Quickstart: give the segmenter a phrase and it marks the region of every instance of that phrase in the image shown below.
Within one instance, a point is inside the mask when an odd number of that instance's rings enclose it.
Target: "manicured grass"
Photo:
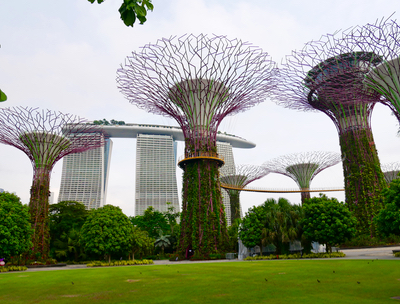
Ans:
[[[0,274],[0,303],[163,303],[319,303],[349,303],[353,304],[364,303],[400,303],[390,298],[400,296],[400,261],[392,260],[336,260],[308,260],[304,261],[292,260],[257,261],[241,262],[205,263],[116,267],[53,271],[6,273]]]

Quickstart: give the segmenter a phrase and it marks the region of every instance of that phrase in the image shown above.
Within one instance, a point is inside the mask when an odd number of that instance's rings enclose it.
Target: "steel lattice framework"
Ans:
[[[395,179],[397,179],[399,178],[398,174],[400,173],[400,163],[396,162],[392,162],[394,163],[383,164],[382,166],[382,170],[386,181],[388,185]]]
[[[31,196],[29,205],[30,209],[32,227],[34,228],[32,257],[40,257],[44,259],[48,257],[49,253],[49,239],[48,204],[51,171],[55,163],[67,154],[82,152],[102,146],[104,143],[104,138],[101,133],[101,128],[88,124],[84,124],[85,120],[73,115],[46,110],[41,111],[35,108],[14,107],[16,108],[4,108],[0,109],[0,143],[6,144],[17,148],[26,154],[31,161],[33,168],[33,180],[31,190]]]
[[[294,180],[302,191],[300,196],[303,204],[304,200],[310,198],[310,193],[306,190],[309,190],[311,182],[316,175],[327,168],[337,164],[342,160],[339,154],[332,152],[317,151],[315,152],[308,152],[298,153],[281,156],[265,163],[263,165],[266,169],[273,173],[282,174],[291,178]]]
[[[273,97],[275,102],[286,107],[306,111],[320,111],[329,116],[337,128],[339,136],[342,155],[345,182],[346,202],[351,211],[353,211],[358,219],[358,233],[375,235],[373,217],[381,207],[381,203],[376,199],[380,192],[386,185],[380,165],[370,125],[372,110],[376,103],[380,102],[381,96],[378,92],[368,89],[363,82],[367,74],[382,63],[382,56],[373,52],[360,50],[348,37],[354,37],[353,32],[359,28],[355,27],[343,32],[322,36],[320,40],[308,42],[302,50],[293,52],[287,57],[280,70],[281,76],[279,85]]]
[[[380,64],[372,69],[365,75],[364,84],[373,91],[381,95],[381,101],[390,107],[400,122],[400,27],[395,20],[391,20],[390,18],[379,20],[373,24],[368,24],[364,26],[360,26],[352,30],[350,34],[346,36],[346,45],[351,49],[355,49],[359,51],[377,54],[382,59]]]
[[[243,188],[252,182],[266,176],[269,172],[265,167],[261,166],[243,164],[236,166],[235,170],[236,174],[225,175],[221,175],[220,179],[221,183],[239,188]],[[240,218],[240,212],[241,208],[240,203],[240,190],[232,189],[226,189],[230,198],[231,214],[231,223],[233,224],[235,220]]]
[[[216,135],[221,122],[227,115],[233,115],[246,110],[260,102],[264,101],[276,84],[276,66],[267,53],[249,43],[234,39],[230,40],[226,36],[184,35],[185,36],[160,39],[154,44],[146,44],[140,52],[134,52],[126,59],[125,64],[117,72],[117,81],[121,91],[131,103],[149,112],[174,118],[182,129],[185,139],[185,160],[179,164],[184,170],[180,245],[177,251],[182,255],[186,255],[193,250],[200,255],[208,255],[213,252],[223,251],[227,236],[218,178],[218,166],[223,163],[217,160]]]

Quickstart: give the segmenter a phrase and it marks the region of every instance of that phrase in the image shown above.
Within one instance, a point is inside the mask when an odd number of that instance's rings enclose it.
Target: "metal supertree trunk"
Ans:
[[[381,169],[370,125],[371,114],[374,106],[380,99],[380,94],[367,89],[363,83],[365,77],[371,69],[376,68],[382,61],[380,56],[372,52],[364,52],[352,49],[347,37],[352,36],[351,29],[341,34],[327,35],[322,37],[319,41],[311,41],[300,51],[294,51],[287,57],[281,69],[281,80],[276,94],[273,98],[277,103],[289,108],[307,111],[321,111],[330,117],[337,127],[342,155],[345,182],[346,202],[350,210],[354,212],[358,220],[358,232],[362,234],[375,234],[373,217],[381,207],[381,201],[377,199],[381,191],[386,185]]]
[[[400,170],[400,163],[396,162],[392,163],[384,164],[382,165],[382,169],[384,176],[384,177],[388,185],[395,179],[396,179],[400,178],[399,176]]]
[[[34,228],[33,241],[33,247],[30,256],[34,258],[39,258],[46,259],[49,254],[49,242],[48,203],[51,170],[56,162],[67,154],[80,152],[99,147],[104,144],[104,137],[100,134],[101,130],[99,128],[89,124],[83,124],[84,120],[72,115],[46,110],[41,111],[33,108],[14,107],[16,108],[4,108],[0,109],[0,143],[13,146],[24,152],[30,158],[33,168],[33,180],[31,190],[31,195],[29,203],[32,227]]]
[[[309,191],[311,182],[316,175],[327,168],[337,164],[341,161],[340,154],[331,152],[315,151],[317,152],[308,152],[285,155],[264,163],[263,166],[272,173],[282,174],[291,178],[296,182],[302,192],[301,194],[302,205],[306,199],[310,198],[310,193]]]
[[[184,169],[181,232],[178,251],[183,256],[190,250],[194,250],[200,256],[224,250],[227,237],[226,226],[219,185],[218,167],[221,163],[212,159],[218,159],[216,144],[216,136],[219,125],[225,117],[245,110],[264,100],[275,85],[276,68],[269,56],[260,49],[236,39],[230,40],[224,36],[186,35],[179,38],[161,39],[155,44],[145,45],[140,52],[134,52],[126,60],[125,65],[118,70],[117,80],[121,91],[131,103],[150,112],[174,118],[182,129],[185,137],[185,161],[180,165]]]
[[[220,179],[222,183],[233,186],[239,188],[243,188],[252,182],[266,176],[269,172],[265,167],[253,165],[238,165],[235,169],[236,174],[228,175],[221,175]],[[233,224],[235,220],[240,218],[240,212],[241,208],[240,203],[240,190],[232,189],[226,189],[228,193],[230,199],[231,213],[231,223]]]

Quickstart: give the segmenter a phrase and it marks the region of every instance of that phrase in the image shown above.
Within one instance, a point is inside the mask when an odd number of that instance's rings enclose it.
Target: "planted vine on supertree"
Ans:
[[[33,168],[33,180],[29,205],[32,227],[34,228],[33,239],[33,246],[32,251],[28,254],[33,258],[40,258],[44,259],[48,258],[49,252],[49,223],[48,216],[50,176],[54,164],[65,155],[82,152],[102,146],[104,143],[104,139],[103,135],[99,133],[101,129],[90,124],[84,124],[85,120],[73,115],[47,110],[40,111],[36,108],[14,107],[16,108],[4,108],[0,109],[0,143],[7,144],[19,149],[27,155],[31,161]]]
[[[225,175],[221,174],[221,183],[238,188],[242,189],[252,182],[265,176],[270,172],[265,167],[253,165],[247,165],[245,164],[236,166],[235,170],[235,174],[229,174]],[[241,205],[240,204],[240,194],[241,190],[235,189],[225,189],[228,193],[230,199],[231,215],[231,223],[233,224],[235,220],[240,218]]]
[[[392,162],[394,163],[383,164],[382,166],[382,170],[384,175],[384,177],[388,185],[395,179],[396,179],[400,178],[399,176],[400,170],[400,163],[396,162]]]
[[[262,165],[268,170],[273,173],[282,174],[291,178],[296,182],[302,192],[301,193],[301,202],[304,203],[305,199],[309,199],[311,197],[309,191],[311,182],[316,175],[327,168],[335,165],[341,161],[340,154],[332,152],[317,151],[315,152],[310,152],[298,153],[281,156],[265,163]]]
[[[224,252],[228,240],[225,217],[221,197],[218,168],[223,162],[217,154],[216,137],[219,125],[225,117],[245,110],[264,100],[275,84],[276,68],[267,53],[256,47],[236,39],[230,40],[225,36],[186,35],[179,37],[159,39],[156,44],[146,44],[140,52],[134,52],[126,60],[125,65],[118,70],[117,80],[121,91],[131,103],[149,112],[174,118],[182,129],[185,139],[185,159],[179,163],[184,170],[181,224],[181,233],[179,241],[178,252],[181,256],[187,255],[189,250],[194,250],[197,256],[207,256],[213,252]]]
[[[365,88],[363,81],[366,74],[382,62],[382,58],[376,53],[358,51],[355,45],[351,45],[346,41],[346,37],[351,34],[351,29],[340,36],[336,34],[323,36],[319,41],[309,41],[301,51],[294,51],[286,59],[280,70],[281,77],[278,89],[273,98],[277,103],[286,107],[306,111],[320,111],[326,114],[334,123],[338,131],[342,155],[345,183],[346,202],[350,210],[353,211],[358,220],[358,233],[374,235],[375,231],[373,222],[373,218],[381,207],[380,192],[386,185],[381,169],[370,125],[371,114],[374,106],[381,99],[379,94]]]

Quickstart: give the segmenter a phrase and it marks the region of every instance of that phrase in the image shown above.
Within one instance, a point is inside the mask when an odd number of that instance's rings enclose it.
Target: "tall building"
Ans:
[[[169,201],[176,210],[180,210],[176,176],[177,160],[177,141],[184,141],[182,130],[178,127],[154,125],[132,124],[124,124],[120,125],[102,125],[102,131],[108,138],[137,138],[135,197],[135,215],[141,215],[150,206],[159,211],[165,211]],[[112,145],[112,141],[108,139],[104,147],[82,153],[66,155],[63,159],[63,165],[60,190],[58,201],[71,200],[83,202],[88,209],[98,208],[106,204],[106,198]],[[255,144],[236,136],[221,133],[217,135],[217,145],[218,153],[225,159],[225,165],[220,169],[225,171],[235,170],[232,148],[254,148]],[[229,198],[223,189],[222,191],[228,224],[230,224],[230,207]]]
[[[220,156],[224,159],[225,164],[220,169],[220,174],[227,175],[235,175],[235,166],[232,148],[231,144],[227,142],[223,142],[217,141],[217,151]],[[225,189],[221,188],[222,197],[224,206],[227,224],[229,227],[231,224],[231,216],[230,199],[228,193]]]
[[[105,204],[107,191],[109,167],[111,157],[112,143],[111,139],[106,139],[106,144],[102,147],[101,147],[81,153],[69,154],[63,158],[63,164],[60,189],[58,198],[58,202],[63,201],[76,201],[81,202],[85,205],[87,209],[92,209],[101,207]]]
[[[159,135],[137,134],[136,157],[136,176],[135,199],[135,215],[143,215],[145,210],[150,206],[157,210],[162,212],[167,211],[167,202],[171,203],[175,210],[179,210],[179,204],[176,175],[176,164],[177,144],[171,135]]]

